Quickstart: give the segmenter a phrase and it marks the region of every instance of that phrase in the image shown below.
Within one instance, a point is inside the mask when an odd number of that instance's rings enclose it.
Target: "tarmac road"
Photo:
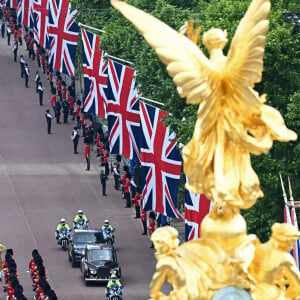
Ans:
[[[34,294],[28,272],[28,264],[33,248],[38,249],[44,261],[50,285],[56,292],[58,299],[67,300],[92,299],[105,299],[104,286],[94,285],[86,288],[80,276],[80,268],[72,269],[66,253],[57,245],[54,236],[54,230],[60,218],[64,217],[71,226],[73,217],[78,209],[83,209],[90,220],[90,228],[100,227],[107,217],[116,229],[115,235],[118,258],[122,268],[122,282],[125,287],[123,300],[141,300],[150,298],[148,289],[154,270],[156,261],[148,236],[141,236],[142,230],[141,221],[134,219],[134,210],[125,208],[120,192],[113,190],[113,177],[110,178],[107,187],[108,197],[101,197],[99,177],[100,168],[94,154],[91,165],[91,171],[85,171],[86,166],[83,155],[83,137],[78,145],[80,155],[74,155],[70,135],[75,122],[70,120],[69,124],[57,124],[52,120],[52,135],[47,134],[45,115],[46,108],[50,108],[50,103],[46,100],[50,99],[49,84],[40,67],[42,85],[46,88],[44,95],[44,106],[39,106],[34,79],[37,63],[29,60],[25,45],[19,47],[17,64],[13,62],[12,46],[7,46],[7,39],[0,38],[0,189],[1,193],[0,208],[0,243],[14,249],[14,257],[18,266],[19,279],[24,288],[24,295],[29,299],[33,299]],[[30,67],[29,88],[25,88],[24,79],[20,77],[19,54],[23,54]],[[0,288],[0,299],[4,299],[4,292]]]

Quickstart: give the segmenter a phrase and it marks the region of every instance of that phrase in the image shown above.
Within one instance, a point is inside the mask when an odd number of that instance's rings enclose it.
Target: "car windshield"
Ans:
[[[93,232],[76,232],[78,233],[74,234],[74,243],[76,244],[80,243],[85,244],[90,244],[97,243],[97,241],[96,234]]]
[[[88,253],[88,260],[91,261],[101,260],[108,261],[112,261],[113,259],[113,255],[111,250],[109,249],[90,249]]]

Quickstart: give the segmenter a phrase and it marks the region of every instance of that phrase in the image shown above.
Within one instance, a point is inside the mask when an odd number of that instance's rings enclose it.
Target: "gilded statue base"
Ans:
[[[156,252],[157,261],[156,270],[150,285],[150,296],[156,300],[179,300],[256,299],[260,300],[297,299],[300,294],[300,277],[294,259],[288,252],[293,246],[300,234],[292,225],[275,223],[272,227],[272,235],[268,243],[260,243],[259,239],[253,234],[247,235],[246,224],[242,216],[225,207],[215,204],[212,211],[203,221],[201,228],[201,238],[187,242],[179,246],[178,232],[172,227],[158,228],[151,236]],[[160,290],[166,280],[172,285],[173,289],[169,295],[164,295]]]

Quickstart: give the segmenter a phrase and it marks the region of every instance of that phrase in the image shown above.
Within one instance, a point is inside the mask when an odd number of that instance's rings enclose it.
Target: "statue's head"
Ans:
[[[300,233],[292,224],[278,223],[274,223],[272,227],[272,238],[274,239],[283,246],[288,250],[293,248],[295,241],[299,238],[300,234]]]
[[[151,239],[154,245],[157,252],[157,254],[164,254],[168,252],[173,249],[177,248],[179,244],[178,233],[176,229],[172,227],[168,226],[163,226],[165,227],[161,227],[157,228],[151,236]]]
[[[216,28],[211,28],[211,29],[204,33],[202,38],[203,44],[209,51],[213,49],[223,49],[227,42],[228,41],[227,36],[227,32],[226,30],[224,31],[220,29]]]

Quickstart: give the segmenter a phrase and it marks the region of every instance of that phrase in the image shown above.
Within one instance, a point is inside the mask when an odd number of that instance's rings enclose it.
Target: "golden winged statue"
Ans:
[[[226,201],[229,205],[244,209],[250,208],[263,193],[260,188],[258,177],[251,166],[250,153],[257,155],[268,152],[272,145],[274,140],[285,141],[295,140],[297,136],[294,132],[286,128],[282,116],[276,109],[264,104],[267,96],[258,94],[254,89],[254,84],[261,81],[262,76],[265,41],[269,25],[268,16],[270,9],[270,0],[253,0],[237,29],[231,43],[227,56],[223,54],[223,49],[227,42],[227,32],[220,29],[212,28],[203,34],[203,44],[209,52],[208,59],[195,43],[156,18],[123,2],[116,0],[111,0],[111,4],[136,26],[149,44],[156,52],[163,63],[167,66],[167,70],[175,83],[180,96],[186,99],[187,104],[199,104],[194,132],[192,138],[182,151],[184,163],[184,172],[188,177],[187,187],[191,192],[203,194],[217,202],[222,202]]]
[[[156,252],[157,261],[155,273],[150,284],[150,296],[155,300],[198,300],[255,299],[282,300],[300,299],[300,275],[292,258],[287,252],[300,236],[300,232],[291,225],[283,224],[273,224],[270,241],[262,245],[255,235],[247,233],[247,225],[239,210],[250,208],[263,193],[260,189],[259,180],[251,165],[250,153],[257,155],[269,152],[274,140],[283,141],[296,140],[296,134],[285,126],[282,116],[276,109],[264,104],[267,96],[258,94],[254,89],[255,83],[261,82],[266,34],[269,26],[268,17],[270,10],[270,0],[253,0],[238,27],[232,40],[227,56],[222,51],[227,42],[227,32],[214,27],[203,34],[203,44],[209,52],[209,59],[204,55],[196,43],[198,35],[185,25],[180,29],[187,32],[190,39],[152,16],[121,1],[111,0],[111,4],[134,24],[167,67],[167,71],[175,83],[180,96],[186,98],[187,104],[199,104],[193,137],[183,149],[184,171],[188,178],[187,188],[195,193],[201,193],[214,200],[213,208],[201,223],[201,238],[179,245],[178,234],[174,228],[168,227],[158,228],[151,236]],[[166,280],[172,285],[172,291],[166,296],[160,289]]]

